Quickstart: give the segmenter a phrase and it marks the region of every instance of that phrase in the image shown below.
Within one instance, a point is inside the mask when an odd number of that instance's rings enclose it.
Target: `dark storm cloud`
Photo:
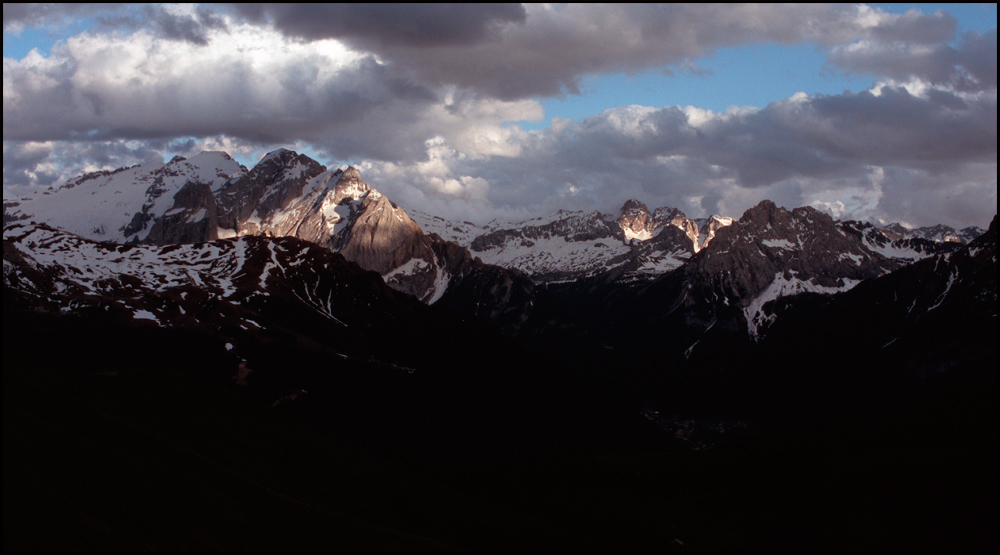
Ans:
[[[790,43],[811,42],[829,46],[872,35],[923,44],[948,39],[954,32],[955,21],[944,13],[925,15],[914,11],[898,17],[855,6],[798,5],[792,6],[756,5],[575,5],[515,7],[433,5],[380,6],[364,5],[322,7],[312,4],[269,4],[235,8],[254,21],[271,20],[277,29],[289,35],[308,39],[339,38],[356,47],[374,52],[382,59],[413,72],[417,79],[432,86],[451,85],[473,89],[498,98],[509,99],[578,93],[581,76],[598,73],[635,73],[674,66],[691,67],[691,60],[722,47],[764,42]]]
[[[873,213],[874,219],[887,223],[900,221],[918,225],[929,225],[935,223],[943,223],[959,228],[975,225],[985,229],[996,212],[997,198],[996,165],[968,164],[946,174],[935,173],[905,168],[886,168],[885,179],[880,188],[882,195]]]
[[[919,44],[929,44],[943,42],[951,39],[957,29],[957,21],[951,16],[945,12],[940,10],[933,14],[925,14],[915,9],[911,10],[895,18],[891,25],[880,25],[874,28],[872,35],[876,40],[888,42],[895,41],[902,41]]]
[[[744,187],[761,187],[793,177],[822,178],[854,173],[859,165],[894,165],[927,168],[943,168],[970,162],[996,162],[996,102],[993,98],[966,100],[940,90],[927,98],[914,96],[904,88],[884,87],[878,97],[871,93],[793,98],[771,104],[763,109],[715,116],[702,123],[693,123],[680,107],[653,109],[620,108],[587,118],[566,136],[554,138],[546,151],[557,166],[578,167],[597,172],[609,159],[650,163],[664,156],[681,156],[723,168]]]
[[[997,29],[995,28],[985,34],[971,33],[966,34],[960,47],[960,59],[958,64],[970,73],[980,87],[979,90],[992,88],[996,90],[997,84]]]
[[[830,53],[830,60],[841,68],[855,72],[870,73],[902,81],[915,78],[941,85],[951,85],[960,90],[971,91],[995,89],[997,85],[997,31],[994,29],[984,34],[971,32],[964,35],[956,48],[944,42],[925,44],[897,41],[889,42],[869,41],[836,48]]]
[[[235,8],[253,21],[266,19],[285,34],[313,39],[338,37],[355,44],[371,45],[374,52],[329,75],[333,61],[314,52],[286,56],[264,71],[258,62],[273,52],[205,51],[177,49],[167,53],[154,43],[87,35],[58,46],[48,60],[4,64],[4,138],[15,140],[97,140],[224,135],[257,141],[334,140],[345,148],[344,155],[411,159],[423,141],[436,134],[426,126],[407,130],[409,123],[424,122],[427,107],[439,100],[443,86],[459,85],[458,95],[504,99],[577,90],[577,80],[587,73],[640,71],[695,57],[719,46],[764,41],[830,43],[874,33],[924,42],[946,35],[955,22],[943,14],[891,16],[855,6],[809,6],[782,8],[771,6],[529,6],[527,15],[521,6],[381,5],[334,6],[269,4]],[[227,26],[220,17],[201,7],[186,11],[151,6],[121,17],[117,24],[126,27],[146,22],[157,35],[199,46]],[[985,37],[968,37],[959,51],[966,53],[963,68],[981,84],[995,81],[995,32]],[[378,127],[372,132],[333,138],[337,131],[361,120]],[[954,68],[947,56],[927,66]],[[659,140],[690,141],[689,136],[658,136]],[[19,19],[35,21],[43,16],[21,14]],[[781,152],[763,153],[765,158],[782,158]],[[749,182],[768,180],[768,170]],[[386,56],[390,63],[377,62],[375,56]]]
[[[997,144],[995,95],[965,97],[941,89],[918,96],[901,87],[884,86],[876,93],[808,97],[801,94],[765,107],[715,114],[677,107],[649,108],[636,106],[624,107],[523,137],[521,154],[516,157],[464,158],[453,152],[446,160],[451,176],[475,176],[488,182],[493,216],[562,208],[615,212],[627,198],[639,198],[654,206],[676,206],[696,217],[720,212],[734,217],[766,197],[788,208],[822,200],[853,202],[855,206],[842,209],[838,215],[852,216],[851,210],[870,210],[856,215],[928,223],[944,222],[963,226],[987,218],[994,209],[996,154]],[[434,196],[435,180],[419,181],[420,168],[416,166],[398,178],[386,173],[372,178],[402,201]],[[464,212],[472,206],[443,202],[436,209],[475,219]],[[917,198],[949,206],[947,212],[906,200],[907,189]],[[877,202],[878,212],[869,212]]]
[[[132,8],[99,15],[97,30],[130,29],[132,34],[87,32],[57,44],[49,56],[34,55],[4,62],[4,186],[49,184],[72,176],[74,169],[127,165],[171,153],[193,151],[207,144],[224,149],[307,145],[335,162],[366,163],[366,178],[403,205],[479,221],[486,216],[528,216],[559,208],[616,210],[627,197],[681,208],[695,216],[718,212],[735,216],[764,197],[789,207],[824,199],[844,199],[896,218],[928,218],[931,211],[905,199],[907,189],[923,202],[949,202],[951,217],[995,210],[974,199],[954,200],[956,190],[996,196],[996,32],[966,34],[952,47],[955,21],[944,13],[891,15],[862,6],[514,6],[373,6],[257,5],[235,9],[247,24],[204,8]],[[764,107],[713,114],[691,108],[621,106],[576,122],[555,120],[551,128],[528,132],[504,122],[538,119],[544,115],[535,97],[576,92],[584,75],[688,68],[716,48],[759,43],[813,43],[830,50],[830,61],[842,69],[888,77],[869,91],[828,96],[800,94]],[[74,16],[60,8],[12,10],[12,25],[44,24]]]
[[[145,28],[163,38],[170,40],[178,40],[205,47],[209,42],[209,33],[214,30],[224,30],[228,27],[223,17],[205,6],[196,6],[191,13],[174,13],[160,5],[143,5],[136,10],[122,11],[98,16],[95,21],[100,28],[118,30],[118,29],[134,31]]]
[[[4,144],[3,159],[3,182],[5,189],[9,186],[18,187],[24,187],[34,185],[42,187],[51,185],[61,176],[57,173],[39,167],[53,155],[53,148],[49,145],[37,145],[13,142]]]
[[[183,40],[205,46],[208,42],[207,34],[212,29],[225,29],[226,25],[223,18],[203,6],[198,6],[193,14],[183,15],[172,14],[161,8],[148,7],[144,8],[150,12],[149,20],[153,22],[155,28],[165,37],[177,40]]]
[[[382,46],[404,46],[409,47],[468,46],[496,36],[499,25],[525,22],[525,9],[519,4],[322,4],[263,3],[257,4],[233,4],[233,10],[258,24],[268,19],[278,29],[286,34],[311,40],[330,38],[344,39],[366,48]]]
[[[5,3],[3,8],[4,29],[14,31],[24,26],[38,27],[66,25],[85,18],[93,17],[96,30],[120,30],[135,31],[139,29],[147,29],[161,37],[170,40],[180,40],[203,46],[208,44],[208,34],[211,30],[226,29],[225,19],[216,12],[205,6],[196,6],[188,13],[169,9],[159,4],[88,4],[84,3],[46,4],[15,4]]]
[[[965,99],[948,91],[932,90],[924,97],[911,95],[904,87],[883,87],[878,97],[867,91],[854,95],[819,97],[810,103],[812,110],[810,121],[824,125],[823,134],[816,130],[810,142],[822,144],[830,152],[841,158],[873,164],[918,164],[925,167],[963,162],[996,162],[997,132],[996,126],[997,110],[995,97]],[[808,134],[800,132],[799,136],[804,140]]]

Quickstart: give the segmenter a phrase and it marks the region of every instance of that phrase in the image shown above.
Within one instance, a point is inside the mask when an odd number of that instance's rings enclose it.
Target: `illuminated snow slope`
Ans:
[[[440,256],[436,241],[453,241],[487,264],[525,273],[534,283],[559,283],[600,275],[614,275],[620,280],[649,280],[674,271],[709,251],[723,230],[739,227],[762,270],[757,275],[774,275],[768,265],[790,256],[823,258],[828,265],[843,264],[845,268],[870,265],[871,256],[878,256],[885,271],[954,249],[978,230],[971,228],[958,232],[942,226],[911,231],[897,225],[879,229],[864,222],[838,222],[835,233],[843,240],[824,251],[787,234],[769,235],[765,228],[740,227],[735,219],[717,215],[692,221],[675,208],[663,207],[650,210],[638,200],[628,200],[617,214],[561,211],[521,222],[493,221],[483,227],[467,221],[456,222],[414,211],[406,212],[363,181],[355,168],[329,170],[311,158],[283,148],[267,154],[250,171],[222,152],[203,152],[193,158],[82,175],[57,188],[24,199],[4,199],[5,223],[38,221],[90,239],[124,243],[193,243],[246,236],[296,237],[336,251],[367,269],[377,271],[389,285],[431,303],[441,299],[461,270]],[[809,221],[793,222],[800,237],[808,236]],[[789,294],[806,288],[787,285],[778,289]],[[753,292],[764,291],[766,282],[753,286]],[[809,282],[818,287],[834,287],[829,283]]]
[[[134,238],[142,242],[150,232],[148,226],[137,234],[126,234],[127,227],[137,213],[146,213],[153,219],[163,216],[173,207],[175,194],[188,182],[205,183],[214,191],[231,179],[241,177],[247,170],[223,152],[204,152],[189,159],[176,158],[167,164],[149,164],[107,172],[90,173],[70,180],[61,186],[24,199],[5,199],[5,216],[45,223],[91,239],[124,242]],[[11,201],[18,204],[11,209],[7,206]]]

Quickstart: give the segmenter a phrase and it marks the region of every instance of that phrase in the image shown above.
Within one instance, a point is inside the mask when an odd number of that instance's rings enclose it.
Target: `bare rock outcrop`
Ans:
[[[152,244],[188,243],[218,240],[218,220],[215,200],[209,185],[204,183],[188,182],[174,196],[174,204],[167,212],[155,220],[145,241]]]

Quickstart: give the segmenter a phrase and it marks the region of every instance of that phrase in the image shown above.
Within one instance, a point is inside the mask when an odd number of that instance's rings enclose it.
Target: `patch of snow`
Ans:
[[[132,317],[137,320],[142,319],[148,320],[152,320],[158,322],[157,316],[151,312],[141,309],[136,309]]]
[[[690,358],[690,356],[693,351],[693,350],[700,340],[698,340],[685,350],[684,355],[686,360]]]
[[[786,280],[783,273],[777,273],[769,286],[749,303],[744,309],[748,330],[752,338],[757,339],[762,326],[775,322],[775,314],[768,315],[764,313],[764,305],[781,297],[791,296],[809,292],[829,295],[849,290],[858,284],[860,280],[842,278],[844,285],[840,287],[828,287],[815,284],[810,280],[801,280],[793,276]]]
[[[938,298],[933,306],[929,307],[925,312],[929,312],[935,309],[942,304],[954,283],[958,275],[958,269],[954,268],[950,275],[945,289]]]
[[[859,255],[848,253],[842,253],[839,257],[840,260],[850,260],[854,262],[854,264],[860,266],[864,259],[861,255]]]
[[[330,230],[331,235],[339,235],[347,226],[349,222],[349,218],[351,211],[350,205],[346,204],[342,204],[334,207],[333,209],[336,219],[332,220],[333,225],[330,229],[331,220],[328,220],[327,225]]]
[[[270,241],[266,241],[265,245],[270,255],[270,259],[266,264],[260,275],[260,288],[266,288],[266,281],[270,274],[271,270],[276,268],[280,269],[281,267],[279,262],[277,259],[277,254],[272,247],[273,243]]]
[[[267,153],[261,158],[258,164],[266,162],[279,157],[290,151],[284,148],[279,148],[275,150]]]
[[[651,254],[647,256],[645,261],[636,271],[637,274],[650,275],[659,275],[676,269],[683,265],[691,256],[690,252],[678,250],[669,253]]]
[[[173,196],[189,181],[217,183],[240,176],[244,173],[240,165],[222,152],[204,152],[187,160],[172,161],[166,164],[147,164],[112,172],[99,172],[72,179],[53,191],[49,191],[23,199],[17,209],[18,213],[87,238],[123,242],[133,236],[126,237],[123,232],[135,214],[143,211],[155,218],[163,215],[173,205]],[[140,239],[146,236],[152,226],[148,225],[138,233]]]
[[[383,279],[387,282],[397,276],[411,276],[423,271],[431,266],[425,260],[418,258],[411,258],[410,260],[383,275]]]
[[[891,241],[881,245],[871,241],[866,234],[862,236],[865,245],[871,250],[886,257],[910,263],[919,260],[932,256],[932,254],[918,251],[912,248],[900,247],[897,243]]]
[[[652,233],[648,230],[643,230],[639,232],[636,232],[630,228],[624,227],[622,229],[625,235],[626,241],[637,240],[641,242],[648,240],[652,237]]]
[[[475,252],[485,263],[510,268],[515,268],[533,275],[567,272],[590,272],[603,269],[606,261],[629,252],[630,247],[612,238],[578,241],[569,241],[560,235],[548,235],[543,237],[528,239],[516,237],[499,246],[486,251]]]
[[[427,302],[428,305],[431,305],[438,301],[446,292],[450,282],[450,275],[443,267],[437,266],[435,267],[436,273],[433,288],[433,292]]]
[[[791,242],[785,239],[766,239],[761,242],[765,245],[772,248],[781,248],[790,250],[796,248],[798,245]]]
[[[415,210],[407,210],[408,214],[426,234],[435,233],[447,241],[455,242],[464,247],[468,248],[476,237],[487,232],[487,230],[470,222],[460,222],[450,221]]]

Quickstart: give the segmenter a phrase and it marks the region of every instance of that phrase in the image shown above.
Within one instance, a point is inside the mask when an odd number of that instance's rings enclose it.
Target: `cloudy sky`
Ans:
[[[59,184],[79,173],[192,155],[202,150],[225,150],[249,167],[274,147],[292,148],[331,166],[356,165],[366,180],[405,208],[483,223],[495,218],[518,220],[559,209],[616,211],[627,198],[638,198],[650,206],[677,206],[693,218],[717,213],[736,216],[765,197],[789,208],[810,204],[837,217],[919,225],[986,226],[997,210],[997,5],[604,6],[586,5],[253,5],[3,4],[3,198]]]

